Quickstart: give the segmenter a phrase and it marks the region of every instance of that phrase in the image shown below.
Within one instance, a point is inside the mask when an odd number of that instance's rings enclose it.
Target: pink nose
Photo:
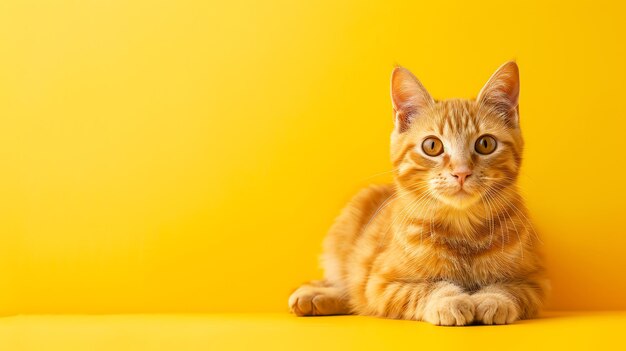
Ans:
[[[472,174],[471,170],[464,168],[466,169],[462,169],[456,170],[452,172],[452,176],[456,178],[460,185],[463,186],[467,178]]]

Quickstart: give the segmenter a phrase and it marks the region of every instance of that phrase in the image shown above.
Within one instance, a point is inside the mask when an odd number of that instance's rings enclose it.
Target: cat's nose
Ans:
[[[472,171],[468,168],[459,168],[461,169],[456,169],[451,172],[452,176],[456,178],[460,185],[463,186],[466,180],[470,175],[471,177]]]

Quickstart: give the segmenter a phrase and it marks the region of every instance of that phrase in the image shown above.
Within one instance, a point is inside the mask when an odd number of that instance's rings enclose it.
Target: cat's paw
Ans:
[[[431,324],[447,326],[461,326],[469,324],[473,321],[475,310],[474,303],[468,294],[461,294],[457,295],[434,298],[425,306],[424,317],[423,319]]]
[[[294,291],[289,298],[288,303],[291,312],[298,316],[305,316],[314,315],[315,307],[313,300],[317,294],[311,289],[305,286],[303,286]]]
[[[503,294],[497,293],[477,293],[471,296],[476,307],[475,320],[483,324],[509,324],[519,319],[519,311],[514,301],[509,297]]]
[[[292,312],[298,316],[315,316],[324,315],[347,314],[348,312],[345,302],[340,297],[340,293],[333,288],[325,287],[317,287],[308,285],[304,285],[293,292],[288,301],[289,307]]]

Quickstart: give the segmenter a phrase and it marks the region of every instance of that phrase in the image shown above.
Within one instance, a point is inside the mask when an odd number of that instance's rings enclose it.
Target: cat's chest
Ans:
[[[495,250],[485,253],[475,253],[425,245],[408,249],[412,252],[407,253],[403,262],[397,262],[405,266],[403,271],[415,278],[433,280],[446,280],[454,282],[469,289],[473,289],[479,286],[496,282],[513,275],[516,270],[514,262],[508,254]]]

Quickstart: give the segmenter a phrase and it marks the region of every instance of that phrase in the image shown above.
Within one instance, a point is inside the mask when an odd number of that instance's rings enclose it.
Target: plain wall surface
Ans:
[[[626,77],[625,8],[620,2],[487,1],[475,4],[465,1],[386,1],[377,3],[324,1],[3,1],[0,5],[0,313],[242,312],[285,311],[289,292],[303,281],[321,277],[317,262],[323,236],[345,202],[363,185],[389,181],[388,145],[392,124],[388,77],[397,62],[414,71],[435,98],[474,97],[500,63],[516,58],[521,70],[521,121],[527,147],[520,183],[543,241],[553,288],[551,309],[626,309],[625,150],[626,106],[624,99]]]

